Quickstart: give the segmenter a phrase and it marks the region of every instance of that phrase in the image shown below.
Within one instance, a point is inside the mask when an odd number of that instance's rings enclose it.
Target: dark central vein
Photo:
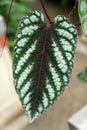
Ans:
[[[40,68],[38,76],[38,80],[37,84],[38,88],[40,84],[40,79],[43,66],[44,57],[45,57],[46,44],[47,37],[48,31],[49,28],[47,26],[45,30],[46,30],[45,38],[43,43],[42,56],[41,57]]]

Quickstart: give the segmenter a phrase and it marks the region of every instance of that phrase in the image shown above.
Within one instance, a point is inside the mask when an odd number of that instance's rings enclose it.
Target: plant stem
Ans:
[[[14,0],[12,0],[10,5],[7,17],[6,22],[6,30],[5,35],[4,46],[6,45],[7,40],[7,36],[8,28],[9,20],[11,12],[11,11],[13,4]],[[2,48],[2,52],[3,54],[4,47]],[[2,55],[2,54],[1,53],[1,55]]]
[[[8,30],[9,19],[10,17],[11,11],[13,4],[14,0],[12,0],[10,5],[9,10],[6,21],[6,30],[5,39],[4,46],[6,42],[7,37],[6,39],[6,37]]]
[[[50,24],[53,24],[53,22],[50,18],[48,14],[44,4],[43,1],[44,0],[40,0],[41,5],[47,18]]]
[[[79,24],[73,24],[77,27],[81,26],[81,23],[77,23]]]
[[[12,0],[10,5],[8,14],[6,22],[7,27],[6,25],[6,35],[8,30],[8,25],[11,12],[14,0]]]
[[[76,12],[77,7],[78,3],[78,0],[76,0],[75,4],[74,4],[73,8],[69,14],[68,15],[69,18],[74,12]]]

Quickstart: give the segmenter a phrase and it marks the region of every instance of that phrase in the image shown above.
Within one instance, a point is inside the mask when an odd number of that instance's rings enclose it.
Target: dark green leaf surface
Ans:
[[[86,67],[82,70],[81,71],[77,76],[79,79],[81,81],[85,83],[87,83],[87,67]]]
[[[79,0],[78,8],[78,12],[80,19],[83,33],[87,40],[87,0]]]
[[[49,106],[51,106],[57,98],[62,92],[65,88],[69,81],[73,65],[73,59],[76,46],[76,42],[77,32],[74,26],[70,23],[69,19],[63,16],[59,16],[54,19],[54,23],[48,27],[45,22],[43,14],[39,12],[35,11],[34,11],[24,16],[22,20],[20,21],[15,40],[15,45],[14,49],[15,53],[14,55],[13,70],[14,81],[16,90],[19,96],[23,106],[26,112],[29,117],[31,123],[38,115],[39,115],[45,111]]]

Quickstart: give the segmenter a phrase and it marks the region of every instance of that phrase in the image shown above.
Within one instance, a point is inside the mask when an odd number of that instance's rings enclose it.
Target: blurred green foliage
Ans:
[[[78,8],[78,12],[80,19],[81,23],[81,27],[84,35],[87,40],[87,0],[79,0]]]
[[[87,67],[85,67],[85,68],[81,70],[77,76],[79,80],[85,83],[87,83]]]
[[[11,14],[9,20],[8,35],[8,37],[13,38],[15,35],[19,20],[21,19],[22,16],[23,18],[24,13],[26,13],[28,9],[27,4],[28,6],[29,0],[14,0],[12,10],[11,9]],[[10,9],[11,0],[0,0],[0,15],[3,15],[6,22],[6,20],[8,15],[9,7]]]
[[[78,8],[78,12],[81,23],[81,29],[82,27],[83,34],[87,40],[87,0],[79,0]],[[79,71],[79,74],[77,76],[79,80],[85,83],[87,83],[87,65],[84,69],[83,67],[83,71],[82,69],[80,73]]]
[[[61,0],[61,3],[64,5],[73,6],[74,5],[76,0]]]
[[[63,4],[67,4],[69,0],[61,0],[62,5]]]
[[[60,4],[63,5],[73,6],[76,0],[48,0],[50,1],[55,3],[55,2]]]

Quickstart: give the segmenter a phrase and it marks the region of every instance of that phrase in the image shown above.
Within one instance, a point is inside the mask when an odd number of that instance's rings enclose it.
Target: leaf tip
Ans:
[[[34,121],[39,115],[38,111],[37,113],[32,113],[30,110],[27,114],[29,119],[29,122],[30,124],[34,122]]]

